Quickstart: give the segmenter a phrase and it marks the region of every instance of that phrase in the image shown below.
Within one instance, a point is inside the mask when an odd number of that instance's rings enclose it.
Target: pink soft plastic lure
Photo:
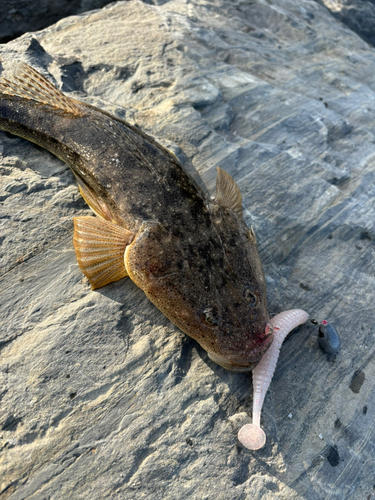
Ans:
[[[274,339],[271,345],[258,364],[253,370],[253,423],[244,425],[239,431],[238,438],[241,444],[245,447],[251,450],[256,450],[262,448],[266,441],[266,436],[260,425],[260,419],[263,402],[273,376],[277,362],[281,346],[288,333],[301,324],[307,321],[309,316],[304,310],[298,309],[284,311],[277,315],[270,320],[274,330]]]

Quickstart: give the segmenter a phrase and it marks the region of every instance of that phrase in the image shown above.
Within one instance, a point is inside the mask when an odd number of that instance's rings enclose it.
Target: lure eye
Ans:
[[[249,287],[245,287],[243,294],[244,299],[251,305],[254,306],[256,306],[258,300],[256,295],[253,293]]]
[[[203,310],[203,315],[206,322],[210,325],[214,325],[216,326],[220,324],[220,318],[215,308],[213,308],[208,307]]]

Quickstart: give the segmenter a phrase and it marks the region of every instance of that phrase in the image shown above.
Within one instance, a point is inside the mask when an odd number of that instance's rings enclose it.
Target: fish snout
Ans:
[[[252,371],[259,362],[272,343],[273,339],[273,328],[271,323],[267,323],[265,328],[261,334],[250,340],[244,341],[242,346],[237,344],[231,348],[229,346],[220,350],[220,353],[216,352],[208,352],[210,359],[226,369],[232,371],[245,372]]]

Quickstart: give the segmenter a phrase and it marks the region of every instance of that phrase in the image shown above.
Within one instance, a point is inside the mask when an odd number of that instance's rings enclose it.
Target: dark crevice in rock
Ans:
[[[14,431],[22,420],[22,418],[20,417],[15,417],[12,413],[11,416],[10,414],[2,425],[1,428],[2,431]]]
[[[375,0],[369,0],[365,2],[362,0],[340,0],[334,3],[332,10],[330,7],[330,2],[323,0],[315,0],[320,4],[328,8],[327,9],[334,18],[340,21],[359,36],[366,42],[375,47]]]
[[[31,2],[27,0],[10,0],[5,4],[3,1],[0,16],[0,32],[2,35],[0,38],[0,43],[6,43],[18,37],[27,32],[34,32],[48,27],[63,18],[69,16],[83,13],[83,12],[103,7],[113,0],[73,0],[66,2],[42,0],[39,2]]]
[[[335,445],[329,447],[327,455],[327,460],[332,467],[335,467],[339,465],[340,461],[340,457],[337,446]]]
[[[20,331],[18,334],[12,335],[4,339],[0,340],[0,353],[4,347],[11,342],[21,335],[23,334]]]
[[[359,393],[362,386],[366,379],[365,374],[362,370],[357,370],[354,374],[351,382],[349,387],[352,391],[353,392],[357,394]]]

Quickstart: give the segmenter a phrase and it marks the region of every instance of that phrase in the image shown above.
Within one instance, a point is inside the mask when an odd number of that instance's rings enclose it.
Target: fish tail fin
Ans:
[[[59,109],[75,116],[83,116],[82,108],[77,101],[66,96],[49,81],[37,71],[24,63],[18,63],[13,74],[8,79],[4,78],[0,78],[0,94],[3,94],[26,99],[55,108]]]

